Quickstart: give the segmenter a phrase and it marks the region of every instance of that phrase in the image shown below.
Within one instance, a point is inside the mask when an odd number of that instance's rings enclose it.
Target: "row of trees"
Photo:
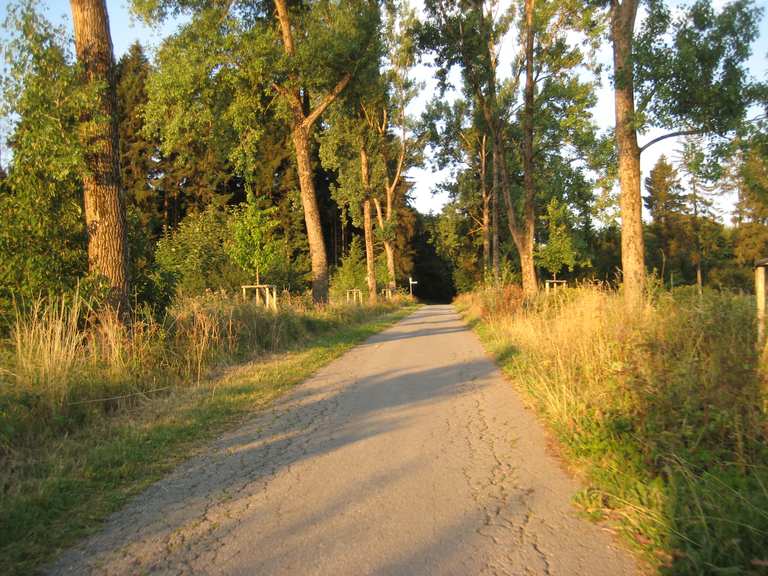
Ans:
[[[329,254],[336,263],[349,245],[354,227],[364,231],[369,297],[375,301],[378,282],[394,286],[411,265],[408,244],[415,214],[407,205],[406,169],[420,160],[406,109],[416,89],[409,75],[417,54],[411,31],[416,20],[406,7],[363,0],[312,3],[135,1],[133,11],[152,25],[184,13],[186,23],[162,43],[152,64],[138,44],[115,64],[104,0],[72,0],[76,59],[70,55],[70,42],[63,30],[44,20],[34,2],[26,0],[9,8],[7,26],[12,35],[4,46],[8,72],[3,92],[4,114],[13,121],[10,165],[0,184],[3,231],[0,235],[0,251],[8,257],[0,278],[5,294],[64,288],[86,274],[83,257],[86,248],[89,277],[107,282],[110,303],[127,311],[131,293],[142,297],[162,289],[164,274],[187,286],[210,287],[215,278],[278,277],[289,287],[301,288],[307,271],[316,303],[328,300]],[[387,271],[376,278],[377,250],[380,246]]]
[[[556,274],[564,267],[620,271],[630,303],[641,298],[647,264],[671,273],[676,244],[697,247],[693,262],[700,280],[711,227],[705,188],[717,181],[739,190],[743,232],[730,245],[741,262],[756,250],[765,181],[765,118],[749,121],[747,115],[766,102],[766,86],[751,79],[745,66],[761,13],[750,0],[735,0],[716,12],[706,0],[673,9],[656,0],[645,5],[638,25],[639,1],[515,0],[502,9],[496,0],[426,0],[421,22],[406,5],[366,0],[304,2],[133,0],[133,12],[153,25],[183,14],[183,24],[161,44],[152,63],[137,44],[115,64],[104,0],[72,0],[75,58],[67,34],[41,17],[33,0],[22,0],[8,10],[3,112],[12,122],[10,164],[0,180],[0,286],[4,295],[67,288],[88,272],[93,282],[105,281],[110,302],[127,311],[129,295],[158,300],[176,285],[204,288],[270,277],[296,289],[308,278],[316,303],[328,299],[329,273],[358,233],[363,242],[370,299],[381,284],[393,285],[413,267],[412,254],[428,255],[431,270],[440,254],[460,285],[517,274],[527,295],[538,291],[537,268]],[[407,204],[406,170],[420,162],[428,144],[440,166],[453,166],[455,178],[445,185],[453,198],[440,218],[420,219]],[[651,145],[674,136],[695,136],[685,151],[686,201],[679,200],[670,168],[656,167],[648,189],[652,228],[643,225],[639,158]],[[615,97],[615,130],[611,136],[600,135],[593,114],[602,67],[598,57],[604,44],[613,51],[612,81]],[[412,79],[413,65],[426,56],[433,60],[440,89],[418,124],[405,113],[420,87]],[[611,187],[618,177],[620,229],[611,217]],[[662,133],[641,146],[637,139],[653,127]],[[668,205],[655,196],[666,177]],[[684,204],[693,215],[667,216]],[[421,244],[424,233],[433,235],[433,249]],[[500,61],[511,62],[511,75],[500,72]],[[450,86],[453,71],[460,71],[460,86]],[[445,97],[454,87],[460,98]]]
[[[529,295],[538,291],[537,264],[553,271],[597,261],[607,264],[619,250],[610,239],[614,227],[608,211],[611,184],[618,178],[619,196],[621,275],[628,302],[635,303],[642,297],[647,264],[654,264],[655,255],[647,259],[639,158],[651,146],[669,138],[696,135],[684,164],[696,187],[722,179],[722,158],[732,155],[734,146],[753,149],[761,134],[760,122],[746,116],[766,104],[765,87],[750,77],[746,65],[762,12],[749,1],[733,1],[717,11],[705,0],[683,7],[651,1],[643,6],[644,16],[638,25],[639,0],[588,2],[521,0],[504,9],[494,0],[425,2],[428,15],[421,38],[424,48],[434,53],[445,91],[453,67],[462,70],[461,98],[449,105],[437,97],[427,116],[439,164],[456,167],[456,178],[447,186],[453,197],[435,231],[438,242],[465,284],[468,278],[499,277],[506,256],[515,260],[524,291]],[[592,115],[601,68],[596,55],[606,39],[612,52],[615,128],[611,138],[601,137]],[[497,73],[502,41],[516,37],[511,76],[501,79]],[[703,203],[698,201],[694,221],[708,217]],[[653,129],[658,135],[639,146],[638,137]]]

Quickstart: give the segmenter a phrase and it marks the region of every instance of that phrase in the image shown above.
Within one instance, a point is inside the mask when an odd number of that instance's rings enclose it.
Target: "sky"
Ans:
[[[157,47],[165,36],[170,35],[178,24],[171,21],[159,29],[152,29],[138,22],[130,13],[127,0],[106,0],[116,59],[125,53],[133,42],[138,40],[147,48]],[[422,213],[439,212],[447,199],[444,195],[434,193],[440,183],[449,176],[449,170],[435,172],[430,165],[420,168],[412,168],[406,175],[414,183],[413,204]],[[768,17],[765,13],[759,27],[760,37],[753,47],[753,54],[748,64],[753,76],[762,80],[768,80]],[[597,93],[598,99],[594,114],[597,124],[601,130],[606,131],[612,129],[614,118],[613,99],[607,70],[603,75],[602,84]],[[420,64],[413,72],[414,78],[423,83],[424,87],[409,109],[410,115],[419,116],[437,89],[433,70],[427,64]],[[664,154],[669,158],[674,157],[679,144],[674,138],[650,147],[641,157],[642,179],[646,177],[660,155]],[[57,23],[65,23],[71,30],[71,22],[69,0],[40,0],[51,20]],[[507,77],[511,72],[511,64],[516,48],[510,34],[501,44],[498,72],[500,77]],[[734,199],[724,194],[717,200],[723,219],[727,220]],[[611,59],[610,45],[606,42],[598,55],[599,61],[608,63]],[[661,133],[652,131],[640,138],[640,145]],[[6,0],[0,0],[0,21],[4,20]],[[757,0],[757,4],[768,13],[768,0]],[[411,0],[417,10],[421,10],[422,0]],[[716,6],[724,4],[724,0],[713,0]],[[453,78],[458,81],[458,74],[454,74]],[[502,6],[510,0],[502,0]]]

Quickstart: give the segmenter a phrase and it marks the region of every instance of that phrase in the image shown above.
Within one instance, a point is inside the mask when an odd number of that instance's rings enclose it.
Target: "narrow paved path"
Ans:
[[[51,573],[137,574],[346,575],[508,575],[531,574],[615,576],[637,572],[630,555],[614,546],[607,531],[578,518],[569,500],[578,487],[547,453],[544,432],[484,352],[477,339],[450,306],[428,306],[338,359],[242,428],[218,440],[206,455],[193,459],[140,496],[109,521],[104,531],[59,560]]]

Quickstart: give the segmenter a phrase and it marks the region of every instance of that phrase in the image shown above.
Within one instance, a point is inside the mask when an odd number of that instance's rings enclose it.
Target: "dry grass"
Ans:
[[[18,387],[28,392],[39,390],[48,400],[52,409],[61,408],[66,401],[70,383],[82,367],[82,351],[85,345],[86,335],[79,327],[83,302],[79,297],[75,296],[70,303],[66,297],[49,302],[38,300],[27,311],[16,310],[16,320],[13,326],[11,342],[15,353],[15,362],[11,369]]]
[[[503,293],[489,289],[460,297],[459,304],[467,316],[478,322],[481,335],[510,375],[555,430],[572,458],[585,469],[590,487],[579,498],[585,510],[597,516],[606,516],[618,520],[628,538],[652,556],[662,571],[681,574],[750,573],[765,560],[768,541],[768,461],[764,382],[755,348],[755,323],[751,298],[710,291],[700,297],[691,289],[653,293],[642,308],[629,313],[620,295],[597,284],[568,289],[526,304],[511,287]]]
[[[200,447],[202,442],[264,405],[349,348],[408,312],[402,301],[379,306],[310,308],[301,300],[274,313],[252,303],[218,294],[178,301],[159,319],[145,312],[137,314],[128,328],[109,317],[95,318],[87,302],[77,298],[40,301],[17,311],[12,337],[0,344],[0,564],[3,574],[30,574],[55,552],[93,530],[97,524],[134,494]]]
[[[0,452],[49,430],[49,426],[40,424],[54,420],[77,426],[100,413],[112,413],[173,388],[199,387],[213,373],[227,366],[256,358],[264,354],[295,348],[319,333],[355,323],[401,306],[401,301],[375,307],[331,306],[316,310],[308,307],[303,298],[285,299],[279,312],[268,311],[253,301],[216,294],[176,301],[159,319],[146,310],[138,310],[127,326],[111,316],[96,315],[88,301],[75,294],[51,299],[41,299],[25,307],[18,306],[10,338],[0,356],[0,404],[6,408],[0,416]]]

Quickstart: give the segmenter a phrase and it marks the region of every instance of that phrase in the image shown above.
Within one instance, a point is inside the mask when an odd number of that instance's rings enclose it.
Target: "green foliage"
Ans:
[[[547,206],[547,213],[543,218],[547,225],[547,239],[545,243],[537,247],[535,254],[538,264],[548,270],[555,279],[563,267],[567,267],[569,271],[573,271],[575,266],[589,266],[589,261],[583,258],[581,250],[574,235],[570,222],[570,216],[567,206],[562,204],[553,198]]]
[[[160,273],[168,275],[172,278],[176,291],[189,295],[200,294],[207,290],[237,290],[241,285],[253,282],[247,273],[232,260],[228,252],[228,245],[230,241],[230,210],[212,204],[201,212],[190,214],[181,222],[176,230],[166,233],[157,244],[155,257]]]
[[[220,162],[229,161],[237,173],[248,180],[258,173],[265,142],[283,134],[293,120],[286,100],[287,90],[302,88],[309,96],[319,98],[334,86],[344,74],[352,70],[364,77],[366,67],[376,67],[375,44],[378,8],[357,0],[315,2],[300,9],[292,9],[291,16],[297,40],[295,56],[289,58],[284,54],[272,5],[264,6],[264,10],[238,2],[227,4],[225,8],[181,0],[164,2],[134,2],[134,9],[150,19],[162,18],[179,11],[190,12],[191,20],[164,42],[158,54],[158,72],[149,82],[150,101],[147,108],[148,130],[161,136],[165,152],[178,154],[177,161],[184,165],[189,148],[206,150]]]
[[[282,254],[279,240],[275,237],[273,232],[279,223],[274,219],[276,208],[259,208],[253,195],[249,195],[247,203],[234,209],[230,217],[229,228],[231,240],[226,244],[225,248],[231,259],[243,269],[253,275],[258,285],[264,278],[270,283],[270,273],[276,266]]]
[[[9,143],[13,153],[7,177],[0,179],[0,315],[7,311],[12,298],[29,298],[41,293],[56,292],[72,288],[87,270],[80,176],[84,169],[76,128],[81,114],[93,104],[94,95],[81,87],[65,32],[41,18],[32,2],[9,6],[2,51],[7,69],[2,81],[1,114],[12,121],[12,132]]]
[[[167,223],[162,212],[164,201],[164,190],[158,186],[158,179],[162,178],[161,156],[158,143],[146,137],[144,133],[144,111],[147,101],[146,84],[151,71],[151,66],[140,44],[134,43],[117,64],[117,93],[121,175],[122,185],[126,193],[126,204],[134,208],[148,237],[155,239],[160,235],[163,225]]]
[[[458,201],[447,203],[438,217],[428,221],[429,243],[433,246],[437,256],[445,262],[449,262],[454,286],[460,292],[470,291],[477,285],[483,281],[483,268],[481,260],[478,254],[478,243],[482,240],[468,230],[470,222],[466,215],[465,210]]]
[[[698,0],[674,17],[661,2],[651,2],[651,10],[636,40],[636,55],[633,59],[638,96],[640,117],[652,124],[669,128],[684,126],[695,126],[707,132],[724,134],[734,129],[744,116],[757,87],[744,66],[751,53],[751,43],[756,39],[762,10],[749,0],[741,0],[729,3],[716,12],[709,0]]]
[[[379,157],[375,150],[376,135],[366,130],[364,121],[356,109],[358,103],[353,100],[348,108],[343,106],[343,102],[333,108],[330,115],[330,126],[322,135],[319,154],[324,167],[337,173],[337,184],[332,186],[331,193],[337,204],[349,214],[355,226],[362,227],[363,223],[362,203],[374,190],[378,191],[383,187],[382,173],[377,163]],[[360,152],[361,147],[365,147],[368,157],[368,171],[373,177],[368,188],[363,185]]]

